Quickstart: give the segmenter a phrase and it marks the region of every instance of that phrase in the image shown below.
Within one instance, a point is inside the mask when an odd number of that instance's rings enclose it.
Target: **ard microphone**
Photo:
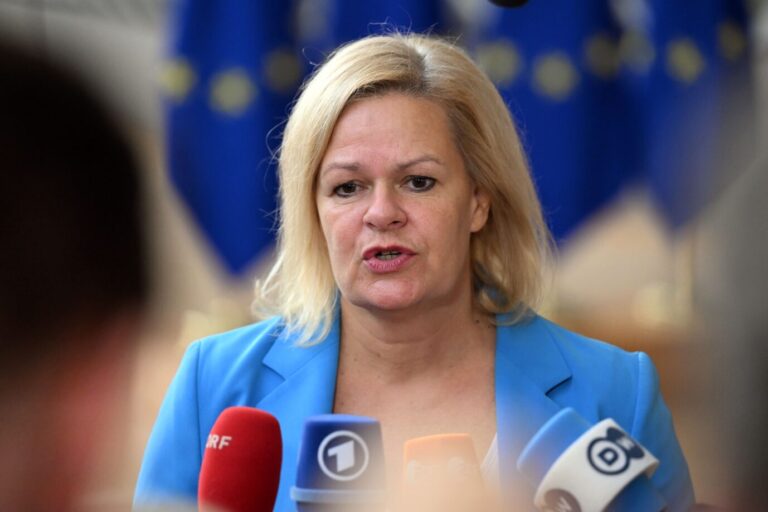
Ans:
[[[524,449],[517,462],[518,469],[537,489],[534,500],[536,507],[543,511],[559,510],[653,512],[664,510],[666,505],[662,497],[649,480],[659,463],[655,457],[627,434],[613,420],[607,419],[592,426],[571,408],[565,408],[555,415],[541,427]]]
[[[282,442],[279,424],[275,417],[263,411],[248,407],[231,407],[224,410],[217,419],[208,437],[199,477],[198,502],[202,511],[207,509],[228,512],[272,512],[278,490],[282,457]]]
[[[291,497],[296,503],[299,512],[383,511],[386,507],[386,492],[382,437],[379,421],[368,417],[330,414],[311,417],[306,421],[300,446],[296,485],[291,488]]]
[[[404,446],[404,456],[403,479],[401,491],[401,509],[410,512],[470,512],[489,509],[488,498],[471,437],[467,434],[442,434],[417,438],[407,441]]]

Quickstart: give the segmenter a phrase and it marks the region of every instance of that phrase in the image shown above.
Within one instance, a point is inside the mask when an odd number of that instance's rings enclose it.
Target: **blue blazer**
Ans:
[[[223,408],[240,404],[265,410],[278,417],[283,437],[283,461],[280,484],[275,511],[296,511],[288,492],[294,482],[298,449],[304,421],[308,416],[332,412],[339,350],[339,317],[324,342],[307,348],[295,347],[293,335],[275,318],[191,343],[163,402],[147,446],[135,493],[135,504],[175,499],[196,500],[198,477],[207,435]],[[660,395],[657,372],[647,354],[628,353],[609,344],[585,338],[537,316],[521,324],[496,328],[495,391],[501,482],[516,488],[520,506],[526,502],[533,511],[533,489],[527,487],[515,466],[519,454],[541,424],[541,418],[548,418],[563,407],[571,407],[592,423],[611,417],[662,462],[651,480],[667,501],[671,511],[686,510],[695,502],[689,472],[673,429],[672,418]]]

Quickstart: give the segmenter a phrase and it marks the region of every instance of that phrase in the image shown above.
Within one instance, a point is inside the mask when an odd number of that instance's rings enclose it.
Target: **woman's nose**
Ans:
[[[389,229],[400,227],[406,223],[406,214],[398,200],[396,191],[385,187],[375,187],[370,197],[370,202],[363,218],[364,223],[371,228],[380,230]]]

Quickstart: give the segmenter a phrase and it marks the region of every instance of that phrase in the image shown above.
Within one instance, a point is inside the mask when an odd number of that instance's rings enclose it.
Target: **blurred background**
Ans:
[[[733,475],[723,470],[730,451],[719,442],[723,434],[764,409],[745,404],[730,423],[722,421],[724,407],[763,391],[745,361],[768,361],[757,337],[729,328],[730,322],[765,322],[768,230],[762,191],[766,192],[766,166],[758,163],[768,115],[768,0],[530,0],[523,8],[503,9],[486,0],[53,0],[0,0],[0,34],[80,70],[110,103],[143,157],[155,287],[151,315],[136,362],[130,399],[84,502],[83,509],[102,510],[129,504],[144,446],[165,390],[189,341],[254,321],[250,310],[253,282],[269,265],[276,217],[274,153],[279,146],[281,128],[300,83],[338,44],[369,34],[398,30],[441,33],[463,45],[497,84],[518,124],[550,227],[558,241],[559,255],[543,313],[577,332],[651,354],[660,372],[662,390],[671,409],[700,503],[725,504],[734,490]],[[725,372],[718,363],[734,360]]]

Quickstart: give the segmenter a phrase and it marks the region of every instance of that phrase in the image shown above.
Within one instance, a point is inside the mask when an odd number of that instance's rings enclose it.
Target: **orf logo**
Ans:
[[[627,470],[632,459],[641,459],[644,455],[643,449],[632,439],[620,430],[609,426],[605,437],[596,439],[591,442],[588,448],[588,459],[593,468],[599,472],[608,475],[617,475],[622,473]]]
[[[367,469],[369,462],[369,450],[364,440],[357,434],[350,431],[343,430],[334,432],[325,437],[320,444],[318,451],[318,464],[325,475],[334,480],[345,482],[356,479]]]

